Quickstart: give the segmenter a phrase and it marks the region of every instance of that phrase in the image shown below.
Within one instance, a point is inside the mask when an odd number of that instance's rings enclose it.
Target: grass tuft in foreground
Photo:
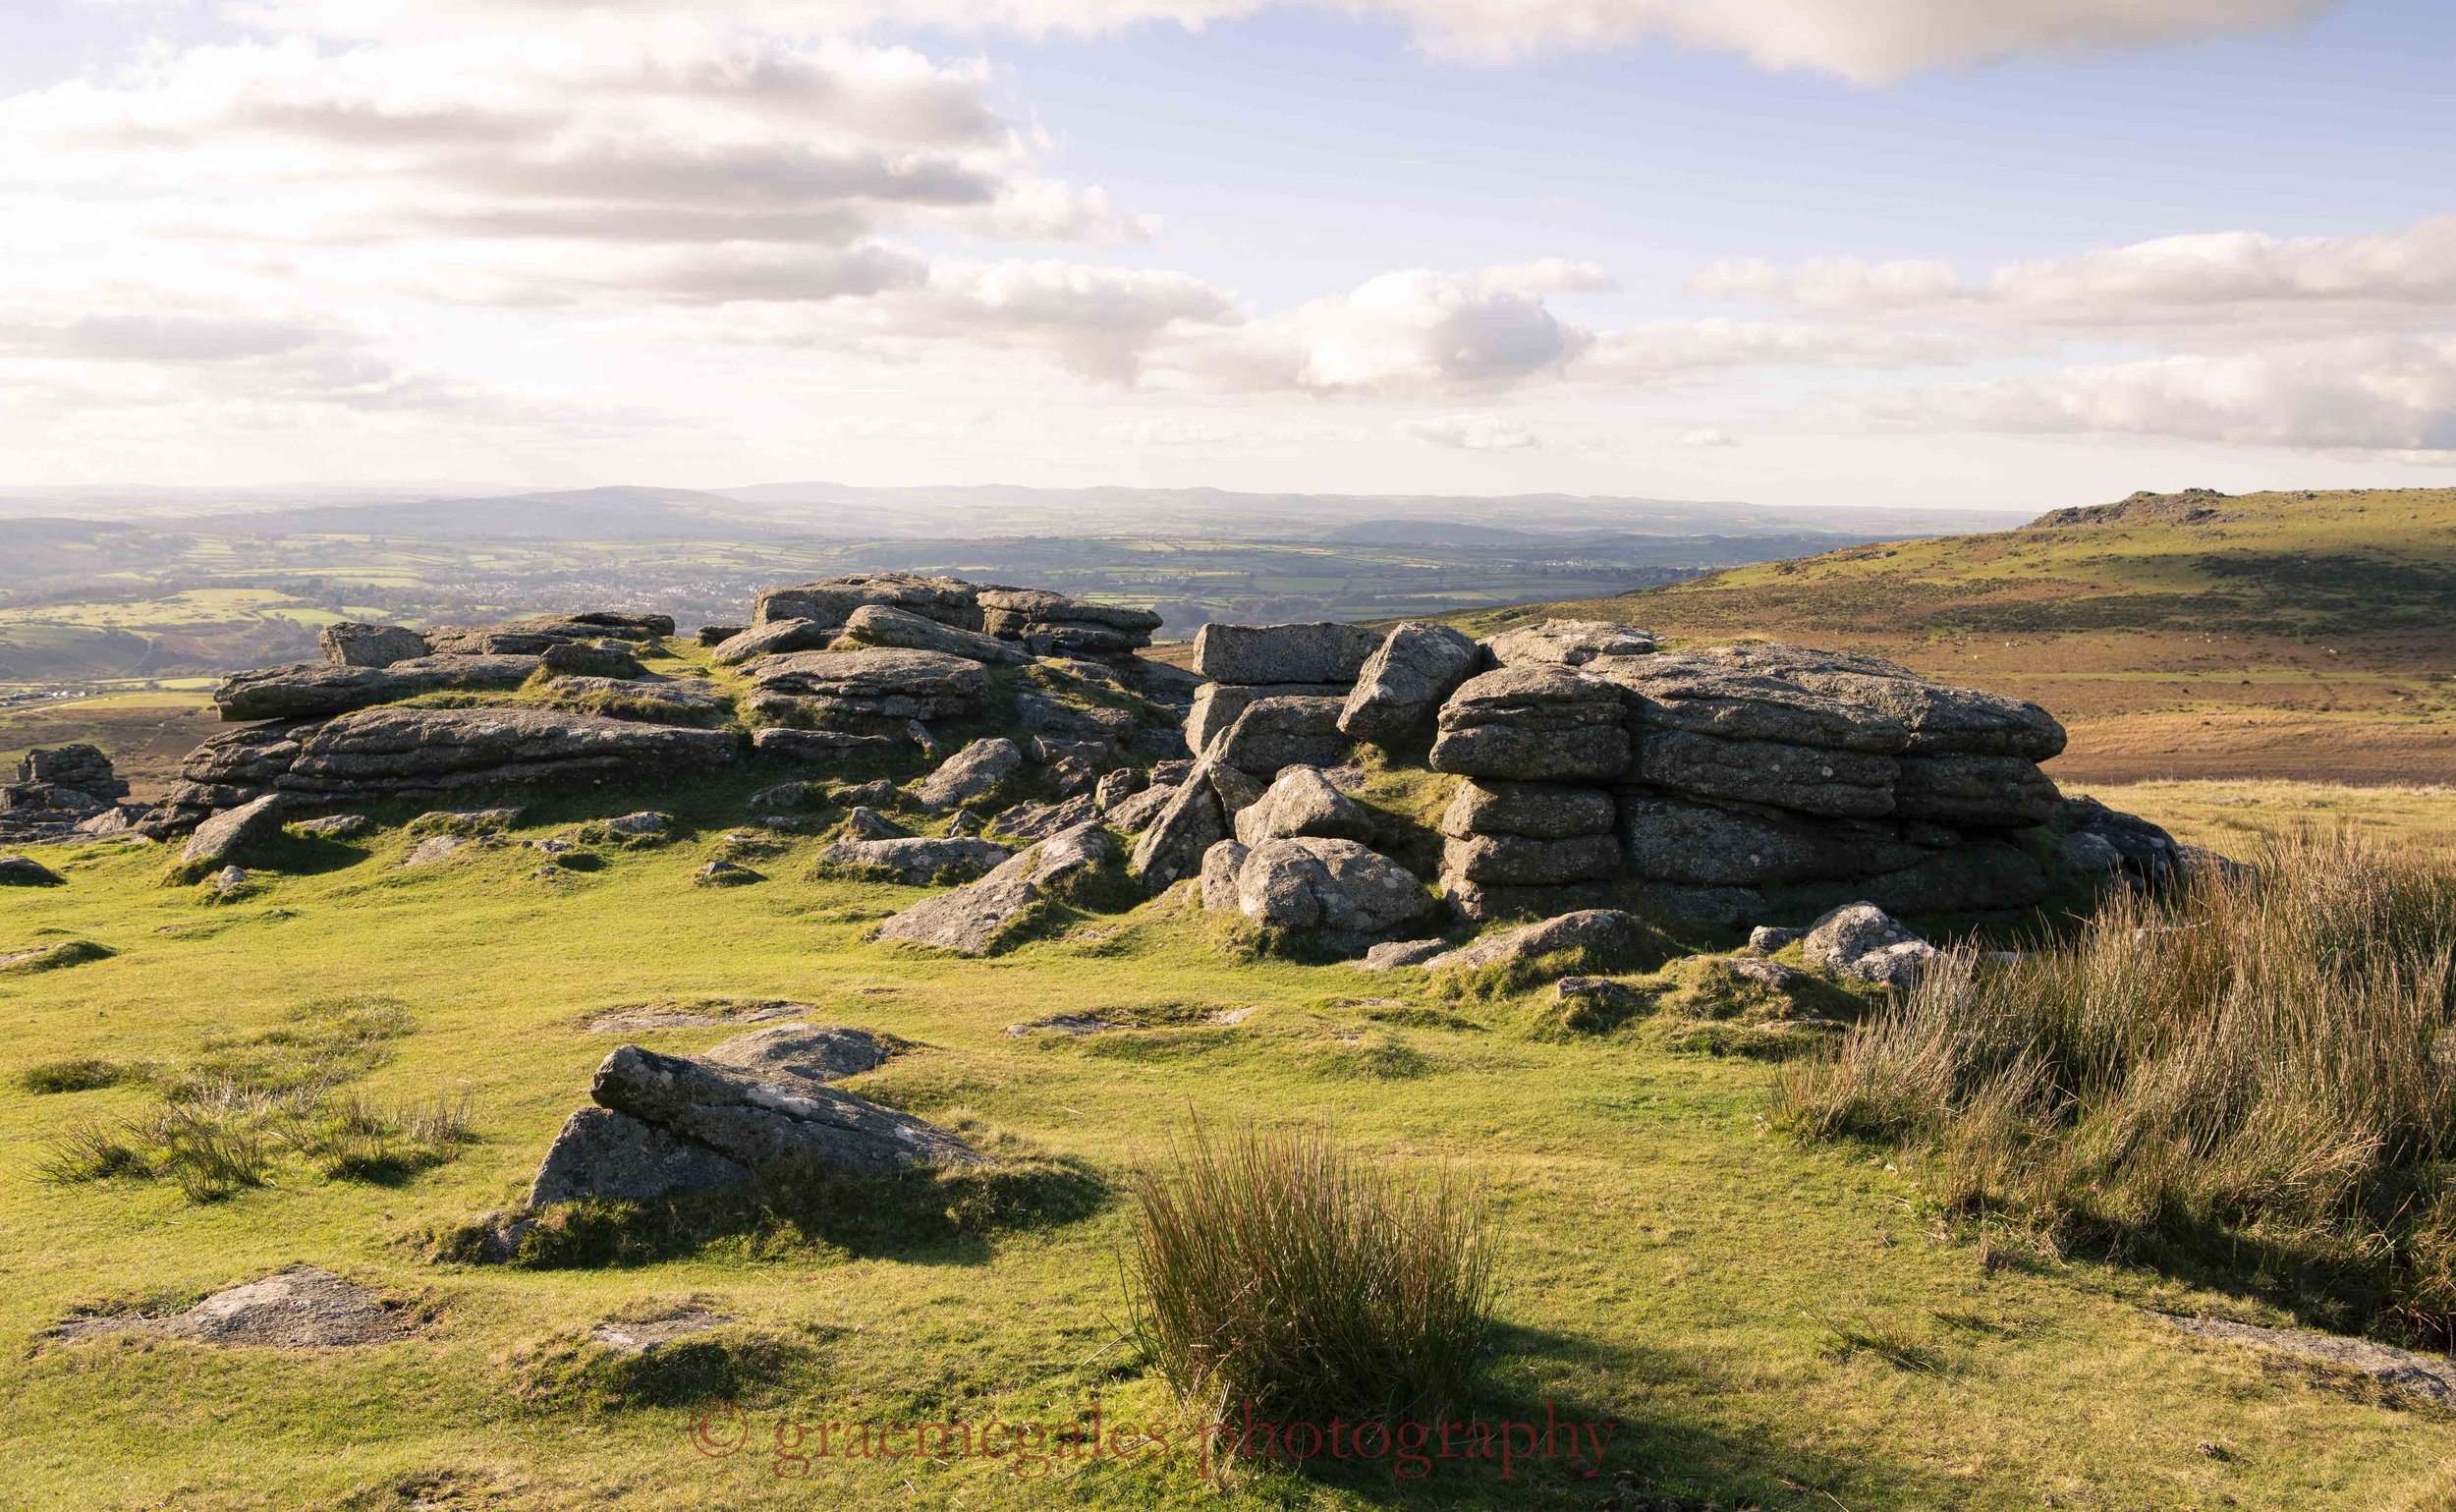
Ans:
[[[2456,872],[2428,855],[2391,853],[2344,833],[2273,840],[2240,875],[2204,871],[2165,901],[2118,898],[2068,939],[1994,965],[1955,952],[1910,995],[1852,1032],[1830,1056],[1793,1067],[1776,1089],[1781,1117],[1810,1138],[1859,1137],[1901,1145],[1929,1156],[1931,1190],[1951,1212],[2007,1215],[2053,1238],[2179,1267],[2244,1275],[2341,1325],[2387,1324],[2428,1343],[2456,1342],[2456,1192],[2447,1181],[2456,1129]]]
[[[1219,1415],[1246,1405],[1270,1418],[1429,1419],[1467,1400],[1492,1325],[1494,1279],[1482,1197],[1446,1171],[1423,1185],[1406,1185],[1397,1170],[1345,1149],[1322,1128],[1271,1131],[1249,1128],[1217,1140],[1200,1124],[1172,1149],[1169,1165],[1142,1173],[1134,1190],[1140,1205],[1128,1266],[1137,1293],[1136,1331],[1182,1402]]]

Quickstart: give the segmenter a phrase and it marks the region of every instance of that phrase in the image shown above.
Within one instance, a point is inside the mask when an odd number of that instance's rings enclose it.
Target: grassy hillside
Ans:
[[[1737,568],[1678,586],[1612,598],[1500,611],[1461,621],[1479,629],[1563,612],[1625,619],[1691,641],[1761,637],[1880,650],[1931,675],[2031,697],[2067,719],[2074,748],[2050,769],[2067,781],[2213,776],[2446,783],[2456,774],[2456,489],[2141,495],[2118,504],[2054,512],[2018,531],[1860,546],[1798,560]]]

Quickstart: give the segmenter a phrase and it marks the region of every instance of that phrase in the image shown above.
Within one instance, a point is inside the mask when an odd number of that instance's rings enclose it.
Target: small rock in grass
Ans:
[[[899,807],[906,797],[894,782],[883,778],[862,784],[839,787],[832,795],[832,801],[840,806],[879,808]]]
[[[401,865],[410,868],[426,866],[448,859],[473,843],[470,838],[460,835],[443,834],[430,836],[418,844]]]
[[[707,863],[695,873],[696,884],[703,886],[734,886],[765,880],[762,874],[747,867],[724,860],[713,860]]]
[[[0,857],[0,885],[28,886],[54,886],[63,884],[64,879],[51,869],[26,856]]]
[[[1361,969],[1378,972],[1419,965],[1450,949],[1447,941],[1437,938],[1384,942],[1371,947],[1358,964]]]
[[[748,807],[756,810],[791,809],[811,806],[825,801],[826,789],[822,784],[807,781],[787,781],[759,791],[748,799]]]
[[[1808,930],[1802,929],[1760,924],[1752,930],[1748,942],[1749,948],[1770,955],[1806,937]]]
[[[370,821],[363,814],[346,813],[331,815],[301,821],[292,826],[300,834],[316,838],[335,839],[347,838],[362,833],[370,827]]]
[[[602,821],[605,828],[613,833],[629,837],[643,837],[663,835],[673,826],[672,816],[661,812],[642,811]]]

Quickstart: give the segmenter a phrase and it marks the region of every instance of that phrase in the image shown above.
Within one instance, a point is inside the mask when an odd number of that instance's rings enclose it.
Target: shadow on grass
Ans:
[[[1260,1478],[1337,1489],[1369,1506],[1414,1509],[1612,1508],[1635,1512],[1673,1508],[1824,1508],[1873,1499],[1907,1505],[1946,1505],[1952,1493],[1909,1469],[1886,1465],[1860,1454],[1809,1446],[1806,1434],[1780,1438],[1762,1427],[1706,1425],[1685,1414],[1683,1404],[1727,1394],[1726,1388],[1674,1351],[1594,1342],[1503,1323],[1493,1331],[1493,1365],[1484,1385],[1455,1418],[1445,1460],[1438,1428],[1422,1438],[1421,1462],[1401,1466],[1396,1448],[1370,1459],[1320,1457],[1263,1468]],[[1636,1399],[1604,1400],[1580,1383],[1604,1378],[1635,1383]]]
[[[283,833],[250,844],[234,859],[246,866],[283,875],[306,876],[337,872],[372,860],[370,853],[363,847],[323,837]]]
[[[1109,1187],[1088,1165],[1069,1159],[1012,1158],[967,1168],[927,1166],[886,1171],[853,1170],[795,1159],[778,1161],[742,1186],[646,1203],[589,1201],[556,1205],[539,1214],[520,1241],[512,1263],[531,1268],[575,1268],[636,1265],[714,1253],[759,1259],[824,1246],[858,1257],[920,1264],[977,1265],[989,1260],[997,1234],[1071,1224],[1093,1215],[1109,1200]],[[475,1233],[447,1236],[438,1248],[442,1259],[475,1259]]]

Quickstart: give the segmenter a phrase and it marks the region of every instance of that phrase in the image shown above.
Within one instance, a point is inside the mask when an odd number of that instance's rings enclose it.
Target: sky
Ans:
[[[500,486],[1032,483],[1490,494],[1559,492],[1812,504],[2045,507],[2174,488],[2456,485],[2456,8],[2435,0],[19,0],[0,38],[0,483],[211,484],[448,477]]]

